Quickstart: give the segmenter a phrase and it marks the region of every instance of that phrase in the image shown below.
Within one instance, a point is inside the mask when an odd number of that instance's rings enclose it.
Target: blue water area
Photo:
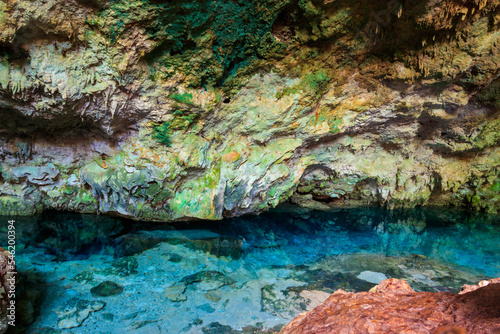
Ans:
[[[477,269],[492,277],[500,277],[500,217],[477,214],[470,215],[463,212],[436,208],[391,211],[375,208],[339,210],[329,212],[305,210],[286,206],[259,216],[249,216],[229,220],[218,227],[221,233],[244,238],[250,247],[259,247],[276,244],[282,250],[279,262],[286,260],[295,265],[316,261],[322,257],[348,253],[374,253],[393,257],[422,255],[430,259],[436,259]],[[263,258],[266,262],[271,260]]]
[[[338,288],[350,291],[367,291],[382,279],[391,277],[405,279],[417,291],[458,291],[463,284],[473,284],[483,279],[500,276],[500,217],[434,208],[391,211],[373,208],[345,209],[325,212],[308,210],[291,206],[282,206],[266,213],[223,220],[167,223],[137,222],[108,216],[50,212],[34,217],[1,217],[0,246],[7,247],[7,221],[15,218],[16,236],[16,259],[19,275],[19,284],[16,299],[18,303],[18,326],[8,331],[15,333],[273,333],[300,313],[312,308]]]

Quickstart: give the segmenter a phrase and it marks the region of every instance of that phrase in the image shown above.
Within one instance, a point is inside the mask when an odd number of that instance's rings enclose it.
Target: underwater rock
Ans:
[[[236,238],[224,237],[214,238],[199,240],[193,240],[185,243],[186,246],[192,249],[201,250],[208,253],[218,257],[223,257],[230,258],[234,260],[239,259],[243,254],[243,244],[242,240]]]
[[[360,279],[364,280],[371,283],[378,284],[382,281],[388,278],[387,277],[385,274],[377,272],[369,271],[363,271],[359,275],[355,276]]]
[[[123,287],[114,282],[110,281],[105,281],[94,287],[91,290],[92,295],[96,296],[100,296],[104,297],[117,295],[123,292]]]
[[[213,290],[205,293],[205,297],[211,301],[214,302],[218,302],[221,298],[221,293],[217,291],[213,291]]]
[[[303,281],[310,282],[309,289],[320,289],[332,292],[338,289],[354,292],[370,290],[375,284],[359,278],[359,273],[367,271],[382,273],[387,276],[400,278],[409,282],[416,291],[432,291],[441,292],[443,288],[451,292],[458,292],[464,283],[477,281],[484,277],[484,273],[473,270],[464,270],[459,266],[436,259],[423,259],[419,257],[391,257],[383,255],[363,253],[343,254],[324,258],[310,267],[302,276]]]
[[[13,292],[15,293],[17,282],[17,273],[16,266],[13,260],[11,253],[0,247],[0,333],[5,333],[7,330],[9,321],[15,320],[15,300],[14,300],[8,296]],[[8,317],[13,314],[14,318]],[[14,310],[12,313],[10,309]]]
[[[201,310],[207,313],[213,313],[215,311],[211,305],[207,303],[205,304],[204,304],[197,306],[197,309]]]
[[[330,295],[329,293],[322,291],[308,290],[304,290],[300,292],[300,296],[305,299],[309,301],[307,305],[307,309],[305,310],[309,311],[315,308],[324,302]]]
[[[309,305],[313,304],[323,297],[325,296],[320,293],[309,291],[304,291],[305,287],[305,283],[290,279],[278,281],[274,284],[265,285],[261,287],[261,312],[270,312],[271,314],[275,314],[284,319],[292,319],[297,314],[306,310],[311,309]]]
[[[162,241],[161,237],[153,236],[153,237],[136,234],[127,234],[127,235],[120,237],[114,241],[116,245],[115,250],[115,256],[120,257],[130,257],[141,253],[147,250],[152,248]]]
[[[90,315],[93,311],[94,312],[101,310],[106,304],[105,302],[97,300],[92,300],[92,301],[76,298],[71,298],[64,303],[61,307],[56,310],[58,317],[58,327],[62,329],[68,329],[80,326]]]
[[[197,288],[205,291],[215,290],[223,286],[228,285],[235,283],[233,279],[222,273],[218,271],[202,271],[182,278],[181,283],[188,285],[198,283]]]
[[[240,258],[243,253],[243,241],[237,238],[225,237],[211,231],[198,229],[200,230],[176,230],[166,231],[162,230],[148,231],[139,231],[135,233],[125,235],[118,238],[113,242],[116,244],[115,253],[116,256],[132,256],[143,252],[154,247],[161,242],[179,243],[183,244],[192,249],[198,249],[212,254],[218,257],[224,256],[234,259]]]
[[[186,285],[182,284],[176,284],[171,286],[164,289],[164,294],[166,298],[173,302],[179,302],[187,300],[187,296],[184,293],[186,289]]]
[[[434,333],[445,333],[447,328],[453,328],[456,333],[497,333],[500,329],[500,284],[492,283],[461,295],[444,292],[433,293],[427,292],[414,292],[405,281],[394,279],[386,279],[369,292],[349,293],[339,289],[323,303],[312,311],[300,315],[282,329],[281,334],[318,334],[339,332],[346,333],[385,333],[389,332]],[[419,307],[408,307],[408,305],[418,305]]]
[[[205,334],[210,334],[227,333],[231,333],[237,332],[230,327],[232,326],[223,325],[217,322],[213,322],[208,325],[202,328],[202,332]]]
[[[121,276],[127,276],[132,275],[137,273],[137,269],[139,265],[138,262],[137,258],[136,258],[132,256],[127,256],[114,260],[111,265],[112,267],[110,271],[115,274],[117,274]]]

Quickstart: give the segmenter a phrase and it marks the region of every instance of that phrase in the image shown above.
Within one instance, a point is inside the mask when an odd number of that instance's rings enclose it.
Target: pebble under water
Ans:
[[[479,214],[467,215],[461,212],[438,209],[421,209],[388,211],[380,209],[346,209],[328,212],[312,211],[289,206],[284,206],[264,214],[230,219],[219,222],[161,223],[135,222],[104,216],[49,212],[37,217],[16,218],[16,258],[20,281],[17,293],[17,326],[8,333],[275,333],[298,314],[315,307],[336,290],[367,291],[382,279],[391,277],[405,279],[417,291],[458,291],[463,284],[473,284],[483,279],[500,276],[500,217]],[[0,233],[0,246],[7,247],[7,230],[3,223]],[[5,222],[12,217],[1,217]]]

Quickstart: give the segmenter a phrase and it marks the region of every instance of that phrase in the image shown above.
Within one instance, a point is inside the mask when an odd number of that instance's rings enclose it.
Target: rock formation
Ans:
[[[31,215],[49,208],[90,213],[111,213],[140,220],[215,219],[262,211],[288,200],[305,207],[322,208],[363,205],[381,205],[389,208],[428,205],[446,205],[495,213],[500,209],[499,139],[500,109],[500,0],[427,0],[407,1],[329,0],[181,1],[143,0],[3,0],[0,6],[0,215]]]
[[[282,330],[280,334],[289,334],[358,333],[433,333],[437,334],[490,333],[500,333],[500,278],[481,282],[476,286],[465,286],[459,294],[446,293],[414,292],[405,281],[396,279],[388,279],[383,281],[369,292],[349,293],[339,289],[322,304],[310,312],[301,314]]]

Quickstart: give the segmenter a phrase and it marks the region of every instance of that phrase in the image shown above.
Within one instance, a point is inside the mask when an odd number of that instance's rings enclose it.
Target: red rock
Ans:
[[[298,316],[281,331],[282,334],[319,334],[330,333],[355,334],[372,333],[397,334],[408,333],[416,334],[420,333],[433,334],[463,334],[500,333],[500,285],[494,279],[473,289],[469,287],[470,292],[455,294],[444,292],[437,293],[427,292],[415,292],[405,281],[394,279],[389,279],[383,281],[370,292],[351,293],[339,290],[334,293],[322,304],[311,311]]]
[[[464,284],[466,285],[462,286],[461,290],[458,294],[462,294],[474,291],[480,288],[488,285],[492,283],[496,284],[500,283],[500,278],[497,278],[493,279],[480,281],[477,285],[470,285]]]

